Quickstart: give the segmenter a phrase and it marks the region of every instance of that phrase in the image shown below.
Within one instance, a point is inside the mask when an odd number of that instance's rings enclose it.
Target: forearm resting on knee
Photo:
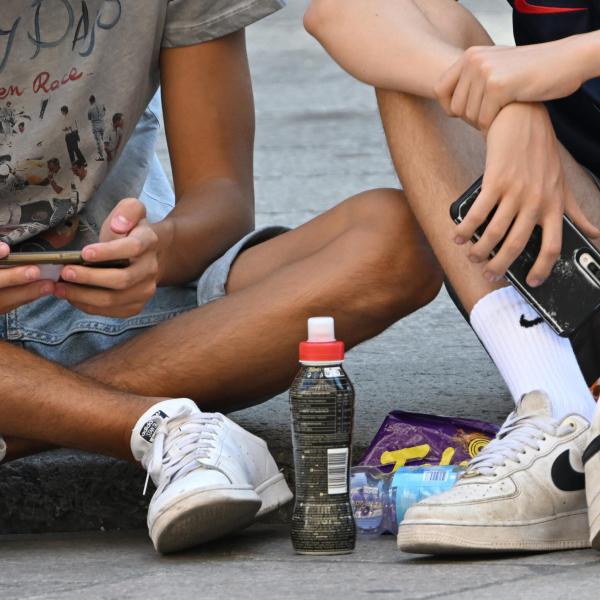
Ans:
[[[489,38],[483,29],[470,13],[453,0],[344,0],[312,0],[304,19],[305,27],[324,47],[338,64],[356,78],[375,87],[405,92],[434,99],[434,86],[438,79],[461,55],[464,49],[473,45],[490,43]]]

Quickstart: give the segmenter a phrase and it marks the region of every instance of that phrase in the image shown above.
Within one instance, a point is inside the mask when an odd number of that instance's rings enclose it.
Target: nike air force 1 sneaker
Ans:
[[[590,430],[587,447],[583,455],[583,461],[585,469],[587,502],[588,502],[590,533],[590,542],[593,548],[600,551],[600,404],[595,413]]]
[[[221,414],[201,412],[192,400],[176,399],[158,403],[145,413],[138,421],[132,432],[131,447],[134,457],[141,462],[156,485],[157,489],[150,503],[147,520],[150,536],[157,551],[167,553],[189,548],[220,537],[251,524],[257,518],[292,500],[292,494],[263,440],[246,431]]]
[[[586,419],[576,414],[567,417],[559,422],[552,418],[551,406],[546,394],[533,392],[524,396],[499,431],[496,438],[472,460],[454,488],[439,495],[428,498],[410,508],[399,527],[398,544],[402,551],[425,554],[524,551],[546,551],[589,547],[589,531],[582,458],[590,426]]]

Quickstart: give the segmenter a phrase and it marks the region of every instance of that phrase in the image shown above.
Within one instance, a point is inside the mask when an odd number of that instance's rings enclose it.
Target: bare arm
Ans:
[[[501,108],[512,102],[539,102],[567,97],[577,91],[583,83],[600,75],[600,30],[571,36],[550,42],[514,47],[482,46],[469,48],[457,62],[442,76],[435,88],[436,96],[449,115],[458,116],[484,130],[488,129]]]
[[[434,84],[461,56],[465,48],[489,37],[471,14],[454,0],[435,0],[435,11],[430,10],[432,0],[313,0],[305,16],[305,27],[324,47],[331,56],[350,74],[364,82],[379,88],[401,91],[434,99]],[[477,30],[477,37],[473,37],[473,30]],[[472,37],[472,43],[464,44]]]
[[[238,32],[217,40],[195,46],[164,50],[161,57],[162,91],[166,130],[175,183],[176,207],[165,220],[154,227],[159,239],[159,268],[161,285],[181,284],[199,276],[212,261],[252,228],[254,220],[253,169],[254,111],[250,76],[246,53],[244,32]]]
[[[161,60],[162,93],[168,142],[175,181],[176,206],[163,221],[149,226],[145,218],[145,207],[135,198],[122,199],[106,219],[100,231],[100,242],[85,247],[82,252],[87,261],[99,261],[126,257],[131,265],[123,269],[100,269],[71,265],[63,269],[61,282],[56,285],[55,295],[66,299],[79,309],[88,313],[122,317],[138,314],[155,293],[157,285],[180,285],[196,279],[210,264],[253,227],[253,155],[254,113],[251,85],[243,31],[207,43],[162,51]]]

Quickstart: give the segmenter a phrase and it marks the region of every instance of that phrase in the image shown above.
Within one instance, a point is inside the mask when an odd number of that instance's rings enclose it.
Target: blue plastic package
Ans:
[[[402,521],[408,508],[423,499],[441,493],[450,489],[454,486],[460,473],[464,469],[454,466],[437,466],[433,467],[401,467],[394,473],[391,483],[391,489],[395,497],[395,508],[396,526]]]
[[[395,533],[408,508],[426,497],[441,493],[453,487],[463,468],[456,466],[423,466],[419,467],[402,467],[392,474],[383,472],[375,467],[354,467],[351,471],[351,500],[358,533],[369,534]]]

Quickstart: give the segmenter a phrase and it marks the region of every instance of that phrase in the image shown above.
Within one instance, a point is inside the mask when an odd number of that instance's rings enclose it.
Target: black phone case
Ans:
[[[540,287],[532,288],[527,285],[526,278],[538,255],[541,247],[541,228],[537,226],[524,250],[508,269],[506,277],[513,286],[540,315],[557,334],[563,337],[569,337],[589,320],[600,307],[600,289],[584,273],[578,265],[577,258],[581,252],[587,252],[600,264],[600,254],[568,218],[564,215],[563,224],[563,238],[561,255],[547,280]],[[479,178],[450,208],[450,214],[455,223],[460,223],[480,193],[483,179]],[[480,238],[493,216],[493,211],[472,238],[474,242]]]

